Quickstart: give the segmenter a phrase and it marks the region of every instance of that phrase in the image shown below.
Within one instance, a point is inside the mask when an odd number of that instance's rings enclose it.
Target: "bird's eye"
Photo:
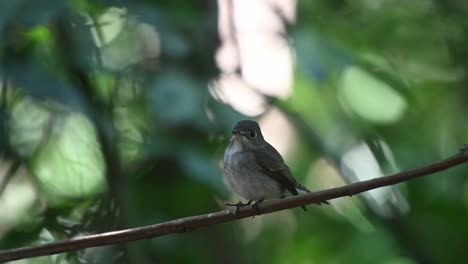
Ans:
[[[254,130],[249,133],[249,134],[251,138],[256,138],[257,134],[255,130]]]

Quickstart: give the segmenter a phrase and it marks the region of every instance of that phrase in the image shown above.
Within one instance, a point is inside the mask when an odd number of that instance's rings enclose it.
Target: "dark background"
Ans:
[[[285,41],[293,54],[292,84],[289,96],[279,97],[250,86],[264,101],[263,108],[253,115],[239,110],[212,93],[218,78],[225,73],[217,66],[216,53],[222,42],[218,32],[218,4],[214,1],[171,1],[11,0],[0,3],[0,248],[4,249],[60,240],[75,236],[158,223],[182,217],[220,210],[224,201],[235,200],[224,183],[221,160],[233,124],[242,118],[257,119],[264,125],[275,123],[277,118],[265,118],[269,113],[279,114],[293,135],[289,135],[289,154],[284,156],[297,178],[311,189],[316,190],[420,166],[454,154],[467,141],[468,5],[463,1],[297,1],[295,22],[284,18],[280,11],[274,12],[286,30],[275,35]],[[20,263],[375,263],[400,264],[423,263],[468,263],[468,184],[465,165],[362,196],[333,200],[330,206],[310,206],[307,213],[295,209],[207,228],[189,233],[32,259]],[[230,73],[243,81],[243,66],[239,63]]]

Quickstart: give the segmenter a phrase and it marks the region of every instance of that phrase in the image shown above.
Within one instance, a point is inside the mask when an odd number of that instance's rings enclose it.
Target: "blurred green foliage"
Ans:
[[[217,4],[213,1],[21,0],[2,1],[0,11],[0,127],[0,249],[55,241],[79,235],[156,223],[221,209],[220,201],[229,200],[229,192],[224,183],[220,164],[231,126],[244,116],[212,96],[208,87],[218,76],[214,53],[219,46]],[[338,1],[313,1],[297,2],[297,22],[287,29],[297,58],[292,96],[284,100],[268,100],[267,109],[279,109],[290,121],[299,136],[295,154],[287,159],[298,179],[315,189],[344,184],[333,180],[333,175],[346,174],[340,163],[344,154],[359,142],[365,142],[385,174],[414,167],[451,155],[468,140],[468,123],[465,115],[468,108],[467,78],[468,68],[468,5],[462,1]],[[468,241],[468,181],[465,166],[399,185],[409,204],[409,210],[398,211],[397,206],[390,206],[391,214],[381,214],[365,200],[345,197],[332,202],[332,206],[309,206],[309,213],[293,210],[212,227],[185,234],[26,260],[20,263],[389,263],[468,263],[466,248]],[[322,162],[324,157],[336,165],[334,169]]]

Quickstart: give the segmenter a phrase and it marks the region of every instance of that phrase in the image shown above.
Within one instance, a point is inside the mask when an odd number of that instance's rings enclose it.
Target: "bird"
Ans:
[[[237,214],[240,207],[248,205],[255,201],[253,205],[258,212],[258,204],[265,200],[272,199],[283,198],[288,195],[297,195],[311,192],[306,187],[297,182],[293,176],[289,167],[285,164],[284,160],[278,151],[264,139],[259,125],[256,121],[248,120],[243,120],[236,123],[232,131],[232,136],[229,144],[226,148],[224,154],[224,173],[230,186],[235,192],[248,201],[246,204],[239,202],[235,204],[226,203],[226,205],[237,207],[236,212]],[[303,210],[307,210],[305,206],[302,206]]]

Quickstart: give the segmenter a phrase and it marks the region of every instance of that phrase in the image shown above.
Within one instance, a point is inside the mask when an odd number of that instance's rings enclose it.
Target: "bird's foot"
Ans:
[[[260,203],[264,201],[264,199],[261,199],[257,201],[252,205],[252,209],[254,209],[258,215],[260,213],[259,206]],[[254,214],[253,219],[255,216]]]
[[[234,206],[236,207],[235,214],[236,215],[238,215],[239,211],[240,208],[251,204],[252,202],[252,200],[250,200],[246,203],[242,203],[240,200],[238,203],[225,203],[226,206]]]

